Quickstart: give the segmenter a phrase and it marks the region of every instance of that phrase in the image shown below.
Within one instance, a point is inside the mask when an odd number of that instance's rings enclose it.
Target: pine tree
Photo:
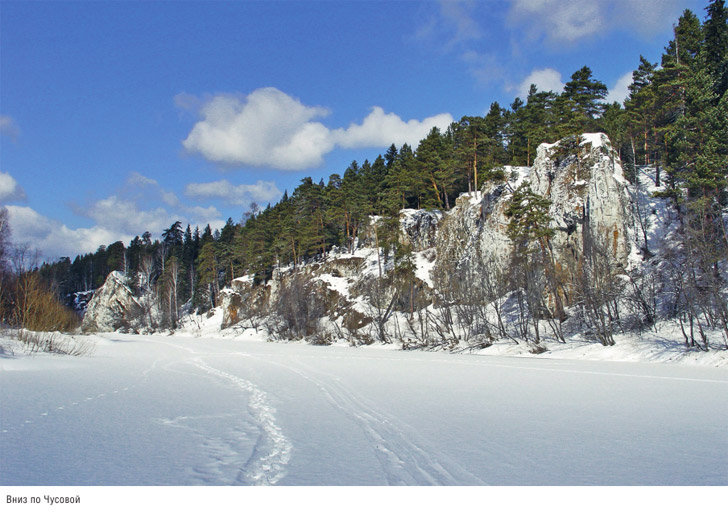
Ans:
[[[455,147],[457,159],[462,163],[466,172],[468,191],[477,191],[480,183],[478,175],[479,167],[479,163],[482,168],[484,157],[484,150],[486,139],[484,119],[481,117],[475,117],[465,116],[454,126]]]
[[[620,103],[615,102],[606,106],[600,121],[601,126],[608,136],[613,146],[617,151],[621,159],[622,155],[622,151],[627,139],[627,122],[625,112]],[[631,182],[634,182],[634,177],[630,177]]]
[[[184,234],[181,225],[181,221],[175,221],[169,228],[164,230],[162,234],[163,243],[169,247],[174,247],[182,245],[184,240]]]
[[[528,183],[523,183],[514,192],[508,207],[504,213],[509,219],[506,233],[512,243],[512,251],[510,269],[514,288],[519,296],[523,296],[527,313],[532,322],[536,346],[540,344],[539,321],[545,313],[544,297],[547,286],[546,272],[548,265],[547,253],[548,241],[554,232],[550,225],[551,219],[549,213],[550,201],[532,191]]]
[[[672,150],[669,163],[671,172],[678,184],[686,186],[689,199],[704,197],[719,199],[726,184],[726,152],[728,144],[724,138],[727,134],[726,100],[722,99],[716,107],[715,91],[707,67],[701,67],[685,83],[685,111],[668,129],[666,134],[667,142]]]
[[[195,291],[198,293],[195,304],[204,306],[215,307],[217,297],[219,293],[219,285],[218,281],[219,273],[219,263],[216,253],[216,244],[211,241],[205,243],[202,247],[197,260],[198,280],[198,286]],[[203,291],[208,294],[203,296]]]
[[[726,8],[724,0],[712,0],[706,8],[707,14],[703,29],[704,37],[704,54],[705,62],[714,82],[714,90],[718,99],[722,98],[728,88],[728,8]]]
[[[508,163],[508,156],[505,143],[506,119],[506,112],[497,102],[493,102],[490,107],[489,111],[483,120],[483,128],[486,138],[484,143],[485,159],[483,170],[483,179],[493,178],[494,170]],[[498,172],[495,172],[495,176],[499,176]],[[480,187],[477,183],[475,187]]]
[[[117,241],[106,248],[106,269],[109,271],[121,271],[126,273],[127,264],[126,261],[126,250],[123,242]]]
[[[142,260],[144,253],[144,249],[142,239],[137,235],[130,243],[126,253],[127,255],[128,269],[130,273],[136,273]]]
[[[301,255],[307,257],[326,252],[325,229],[324,216],[325,212],[324,197],[324,186],[314,183],[310,177],[305,177],[292,195]],[[371,167],[367,166],[367,170]]]
[[[553,92],[540,92],[535,85],[531,84],[526,105],[523,109],[523,128],[526,139],[526,160],[524,164],[527,166],[531,166],[536,155],[536,148],[540,143],[548,141],[555,141],[558,139],[556,109],[556,104],[559,97]]]
[[[453,186],[456,181],[456,177],[452,160],[454,151],[452,132],[442,134],[437,127],[433,127],[428,135],[418,146],[416,155],[421,174],[428,179],[432,188],[433,196],[425,199],[425,207],[432,207],[450,209],[449,196],[454,193]]]
[[[527,158],[528,140],[528,135],[526,130],[525,117],[526,112],[524,102],[517,96],[511,104],[507,119],[507,133],[509,161],[511,165],[517,166],[525,163]]]
[[[388,149],[384,157],[386,164],[387,169],[391,169],[398,155],[398,151],[395,145],[393,143]]]
[[[656,89],[652,86],[657,65],[650,62],[640,55],[640,63],[637,69],[632,74],[633,80],[629,88],[629,96],[625,102],[627,130],[629,137],[632,159],[633,157],[632,167],[636,166],[638,155],[641,155],[641,163],[650,164],[650,151],[656,138],[654,129],[656,117],[656,104],[657,100]],[[643,145],[635,145],[636,140],[641,140]]]
[[[680,17],[676,26],[674,26],[674,39],[669,42],[662,57],[662,67],[679,66],[691,67],[695,58],[700,51],[704,39],[700,22],[696,15],[687,8]]]
[[[591,131],[595,129],[595,121],[603,112],[605,106],[599,102],[606,97],[608,91],[606,86],[600,81],[592,79],[592,72],[589,67],[585,66],[573,73],[570,81],[565,84],[563,93],[558,98],[557,107],[561,116],[559,132],[559,137]]]
[[[551,202],[533,191],[528,183],[522,183],[514,192],[508,207],[504,213],[509,219],[506,233],[514,245],[516,252],[526,255],[532,251],[533,243],[542,241],[553,236],[554,230],[549,226],[551,219],[549,213]]]

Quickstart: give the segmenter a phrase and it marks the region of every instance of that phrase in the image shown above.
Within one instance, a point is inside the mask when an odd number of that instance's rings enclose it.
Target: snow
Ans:
[[[598,147],[607,144],[608,140],[605,134],[601,133],[583,133],[580,137],[581,141],[579,146],[583,146],[589,144],[593,147]]]
[[[430,288],[434,287],[431,274],[436,262],[434,258],[434,250],[429,249],[421,252],[414,253],[414,262],[416,267],[415,274],[416,277],[426,283]]]
[[[111,334],[87,336],[96,348],[91,357],[24,355],[10,340],[0,340],[6,351],[0,354],[0,485],[629,485],[725,485],[728,480],[728,409],[728,367],[629,362],[544,358],[390,351],[385,347],[326,347],[264,342],[248,334],[234,338]],[[613,352],[641,354],[640,345],[620,341]],[[567,353],[594,352],[575,346]]]
[[[343,296],[344,298],[348,298],[349,292],[350,280],[344,277],[336,277],[331,274],[321,274],[317,276],[317,279],[325,283],[332,290],[337,292]]]

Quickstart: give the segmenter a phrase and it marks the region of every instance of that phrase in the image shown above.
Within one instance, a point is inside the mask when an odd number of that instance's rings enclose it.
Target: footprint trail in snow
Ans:
[[[248,409],[260,433],[250,456],[245,463],[241,463],[240,470],[235,479],[234,483],[261,486],[277,484],[287,473],[287,465],[291,457],[292,445],[276,422],[275,415],[275,409],[268,400],[266,393],[251,382],[245,379],[209,366],[200,358],[195,358],[190,361],[201,370],[229,381],[242,390],[249,394]],[[229,451],[224,461],[229,461],[235,457]],[[220,445],[209,442],[214,448]]]

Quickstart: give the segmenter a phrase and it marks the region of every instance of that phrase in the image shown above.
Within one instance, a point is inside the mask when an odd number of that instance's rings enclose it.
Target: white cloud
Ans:
[[[265,88],[256,90],[243,99],[232,95],[217,95],[203,105],[200,112],[202,119],[195,125],[183,144],[188,151],[201,153],[209,161],[227,164],[243,164],[289,170],[320,166],[324,155],[333,149],[329,128],[312,120],[329,114],[323,107],[307,107],[299,101],[275,88]]]
[[[58,221],[42,215],[30,207],[7,205],[14,242],[27,244],[32,249],[38,249],[42,251],[44,259],[55,259],[61,256],[73,257],[79,254],[94,252],[101,245],[108,245],[116,241],[123,241],[126,245],[134,237],[148,231],[156,238],[177,220],[187,225],[203,227],[208,224],[214,229],[222,227],[225,223],[219,210],[215,207],[185,206],[179,205],[174,212],[161,207],[147,210],[140,209],[137,202],[113,196],[95,202],[89,207],[78,212],[93,222],[90,226],[73,229]]]
[[[24,190],[10,174],[0,171],[0,202],[16,201],[21,200],[25,200],[26,194]]]
[[[682,13],[685,7],[685,2],[681,0],[613,0],[613,10],[609,15],[615,27],[619,24],[626,24],[631,26],[640,33],[647,35],[652,35],[665,30],[669,30],[673,24]],[[697,16],[701,15],[696,11]]]
[[[296,99],[274,88],[257,89],[245,98],[226,94],[217,95],[206,101],[200,111],[202,119],[196,123],[182,145],[190,152],[197,152],[209,161],[230,165],[245,165],[286,170],[297,170],[319,166],[323,163],[323,157],[337,146],[348,148],[399,145],[405,142],[416,145],[434,125],[443,128],[454,120],[448,112],[420,120],[404,121],[394,113],[385,113],[381,107],[374,107],[361,124],[352,123],[347,129],[330,129],[314,119],[328,115],[325,108],[306,106]]]
[[[499,81],[503,81],[508,75],[506,68],[500,61],[499,57],[496,53],[488,52],[482,52],[470,49],[460,54],[459,59],[467,65],[469,73],[476,79],[479,84],[487,85]]]
[[[83,211],[82,215],[93,221],[97,227],[102,227],[114,233],[130,235],[140,235],[146,230],[156,236],[179,219],[184,225],[188,224],[204,226],[208,223],[215,223],[223,217],[217,208],[211,206],[206,208],[197,206],[186,206],[181,204],[175,196],[176,205],[171,206],[175,211],[160,207],[149,209],[141,209],[135,201],[113,196],[95,202]],[[174,195],[173,192],[166,195]]]
[[[512,0],[509,12],[509,21],[516,26],[524,26],[526,30],[526,38],[537,39],[543,38],[548,42],[555,45],[572,44],[589,37],[601,35],[611,31],[629,26],[642,35],[649,36],[668,29],[684,8],[684,2],[680,0],[612,0],[608,2],[603,0]]]
[[[172,192],[161,190],[161,198],[164,203],[171,207],[176,207],[181,205],[180,201],[176,194]]]
[[[18,127],[14,120],[10,116],[4,115],[0,115],[0,134],[4,134],[8,136],[13,139],[17,138],[20,132]]]
[[[140,234],[147,230],[154,234],[160,233],[174,221],[169,219],[173,216],[164,209],[160,208],[145,211],[139,209],[135,202],[128,200],[121,199],[115,196],[112,196],[96,201],[84,214],[98,225],[117,233],[127,234]]]
[[[337,144],[344,148],[358,148],[363,147],[388,146],[393,143],[398,147],[405,143],[415,146],[426,137],[429,131],[436,126],[442,130],[446,129],[454,120],[449,112],[426,118],[421,121],[412,119],[406,122],[394,113],[385,113],[383,109],[375,106],[360,125],[353,123],[346,129],[338,129],[334,131],[333,137]]]
[[[131,185],[146,186],[158,186],[158,182],[154,179],[145,176],[133,170],[126,182]]]
[[[28,206],[7,205],[13,242],[27,245],[32,250],[40,250],[43,254],[42,259],[52,260],[62,256],[74,257],[79,254],[95,252],[100,245],[108,245],[116,241],[123,241],[126,245],[134,237],[148,231],[155,237],[159,237],[163,231],[179,220],[182,224],[203,227],[209,224],[213,230],[224,227],[225,221],[219,210],[213,206],[205,207],[185,204],[172,192],[164,190],[156,180],[132,171],[120,193],[74,209],[75,213],[90,220],[89,226],[73,229],[61,222],[45,216]],[[25,193],[10,174],[0,172],[0,202],[24,199]],[[250,193],[262,199],[281,194],[273,183],[262,183],[250,186]],[[167,206],[147,207],[160,204],[160,200]]]
[[[209,224],[213,230],[217,228],[222,228],[225,224],[225,220],[223,220],[220,211],[214,206],[203,207],[199,206],[187,207],[185,211],[189,218],[196,221],[193,225],[203,227],[208,224]]]
[[[605,99],[606,104],[607,103],[619,102],[621,105],[625,100],[629,93],[628,87],[632,84],[633,77],[632,76],[632,72],[627,72],[619,78],[613,87],[609,89],[608,95]]]
[[[175,193],[164,189],[160,186],[158,181],[143,175],[140,172],[132,171],[126,181],[126,187],[122,190],[137,201],[145,197],[147,201],[153,201],[160,199],[167,205],[174,208],[179,207],[184,207]]]
[[[185,111],[189,111],[194,112],[199,111],[202,106],[201,100],[197,97],[187,93],[183,92],[176,95],[173,100],[176,106],[181,109]]]
[[[261,204],[266,204],[276,200],[281,196],[281,192],[273,182],[259,180],[254,184],[233,185],[228,180],[220,180],[206,183],[194,183],[186,185],[185,194],[191,197],[214,198],[222,199],[232,205],[248,206],[252,201]]]
[[[606,24],[602,7],[605,3],[598,0],[513,0],[509,14],[512,22],[525,24],[528,28],[527,36],[531,39],[538,39],[543,36],[552,43],[573,43],[578,40],[598,33],[606,28]]]
[[[450,51],[455,47],[482,38],[483,30],[474,17],[474,12],[478,2],[471,0],[439,0],[437,7],[434,2],[430,3],[431,8],[425,9],[428,14],[416,24],[417,26],[413,35],[414,40],[427,43],[434,46],[440,51]]]
[[[445,25],[453,31],[453,36],[449,44],[451,46],[462,41],[476,40],[482,37],[482,32],[477,22],[473,19],[472,12],[476,2],[470,1],[448,0],[440,0],[440,12]]]
[[[30,207],[7,205],[14,243],[28,244],[31,249],[41,249],[45,258],[52,259],[62,256],[74,257],[79,254],[93,252],[101,245],[107,245],[115,241],[129,239],[128,235],[122,236],[115,232],[99,226],[88,228],[70,229],[64,224],[46,217],[38,213]]]
[[[531,84],[535,84],[540,91],[551,91],[558,93],[562,91],[564,86],[560,72],[551,68],[533,70],[520,84],[517,89],[518,96],[524,101],[526,100]]]

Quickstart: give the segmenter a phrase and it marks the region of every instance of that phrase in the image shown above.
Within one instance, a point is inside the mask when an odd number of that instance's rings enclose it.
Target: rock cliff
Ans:
[[[506,265],[512,244],[506,233],[509,220],[505,213],[515,189],[526,180],[531,186],[532,190],[550,201],[549,213],[554,234],[550,241],[556,261],[566,265],[579,260],[583,253],[585,241],[608,249],[614,260],[625,265],[631,249],[629,230],[632,218],[631,209],[620,162],[607,137],[603,134],[585,134],[578,138],[568,138],[553,144],[542,144],[538,148],[533,167],[505,167],[505,181],[491,181],[486,183],[478,194],[460,196],[456,205],[442,220],[436,238],[437,266],[442,267],[447,264],[460,268],[472,266],[475,260],[482,260],[484,256],[490,256]]]
[[[133,319],[137,318],[142,308],[141,304],[127,284],[124,274],[118,271],[112,271],[101,288],[97,289],[87,306],[81,327],[83,332],[110,332],[127,327]]]
[[[461,283],[467,285],[484,272],[483,262],[489,262],[506,284],[512,245],[506,231],[510,218],[506,215],[514,190],[528,182],[531,190],[549,201],[550,228],[554,230],[549,239],[550,254],[568,284],[583,258],[586,245],[599,245],[617,266],[625,267],[632,248],[630,226],[633,217],[619,159],[604,134],[586,134],[554,143],[540,145],[533,167],[505,167],[499,179],[486,182],[479,192],[461,195],[453,209],[445,213],[435,210],[402,210],[399,219],[399,237],[412,251],[410,265],[398,268],[393,257],[375,248],[377,217],[373,217],[353,252],[337,249],[304,265],[276,269],[266,284],[256,284],[251,277],[237,278],[219,294],[218,305],[222,312],[222,328],[240,325],[265,328],[274,337],[296,339],[323,334],[351,341],[381,338],[384,326],[402,314],[391,333],[403,339],[447,338],[439,310],[448,303],[459,302],[448,290],[456,273]],[[134,297],[120,273],[114,271],[92,299],[83,322],[83,330],[113,331],[145,318],[138,315],[148,303]],[[501,290],[496,296],[507,296],[507,291]],[[463,330],[467,334],[471,329],[464,323]]]

